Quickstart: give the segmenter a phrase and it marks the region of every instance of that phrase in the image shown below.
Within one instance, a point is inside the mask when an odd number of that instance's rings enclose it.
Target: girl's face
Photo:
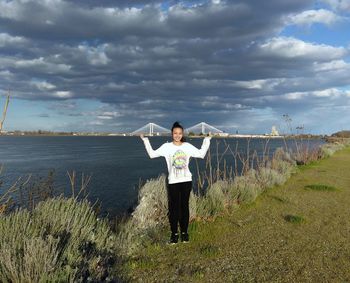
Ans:
[[[180,142],[183,136],[183,130],[180,128],[174,128],[172,132],[172,136],[174,141],[176,142]]]

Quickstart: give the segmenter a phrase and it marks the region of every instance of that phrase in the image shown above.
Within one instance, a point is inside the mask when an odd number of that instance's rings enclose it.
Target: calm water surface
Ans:
[[[111,215],[120,213],[127,210],[137,199],[139,179],[146,180],[167,172],[164,158],[149,159],[142,141],[139,137],[108,137],[98,136],[94,137],[68,136],[0,136],[0,162],[4,167],[2,177],[5,185],[0,191],[13,182],[20,176],[24,176],[31,173],[35,176],[46,176],[50,170],[55,170],[55,185],[69,187],[69,181],[66,170],[75,170],[80,177],[82,173],[92,175],[88,189],[91,202],[99,199],[102,203],[103,210]],[[216,139],[212,138],[210,149],[212,160],[216,160],[216,152],[222,153],[226,147],[225,142],[234,149],[238,141],[239,151],[246,151],[247,139]],[[250,149],[256,149],[261,155],[266,140],[262,139],[251,139],[250,144]],[[164,142],[171,141],[171,137],[150,137],[153,149],[157,149]],[[278,147],[284,146],[283,139],[271,139],[268,144],[271,153]],[[199,149],[203,139],[197,138],[192,138],[187,140]],[[312,147],[322,144],[323,140],[311,140],[307,142]],[[196,176],[196,167],[193,158],[190,164],[191,173]],[[232,161],[232,154],[228,153],[225,158],[228,162]],[[204,160],[198,158],[199,166],[204,167]],[[290,146],[293,146],[293,142],[289,141]]]

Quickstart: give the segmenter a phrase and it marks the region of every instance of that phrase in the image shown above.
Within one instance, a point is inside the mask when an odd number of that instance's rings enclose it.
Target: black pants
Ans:
[[[189,221],[189,200],[190,194],[192,187],[192,181],[187,181],[189,182],[184,182],[172,184],[167,184],[168,198],[168,215],[172,234],[178,232],[178,221],[180,225],[180,232],[187,232]]]

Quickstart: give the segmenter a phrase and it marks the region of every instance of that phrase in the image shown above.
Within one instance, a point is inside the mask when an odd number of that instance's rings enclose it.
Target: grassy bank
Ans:
[[[244,281],[273,282],[344,282],[350,280],[350,245],[348,241],[350,228],[350,178],[348,173],[350,169],[350,148],[337,151],[332,157],[317,161],[305,166],[299,166],[297,172],[283,186],[276,186],[262,193],[254,203],[240,206],[240,210],[234,207],[211,222],[194,222],[190,224],[191,243],[169,246],[160,243],[150,243],[125,262],[123,272],[126,280],[138,282],[206,282],[240,282]],[[165,230],[157,236],[165,240],[168,236]]]
[[[326,271],[317,277],[306,265],[310,253],[315,256],[315,271],[321,266],[319,249],[325,246],[323,238],[315,238],[318,230],[323,230],[323,212],[333,213],[326,223],[332,224],[332,217],[338,221],[338,215],[330,211],[335,207],[340,208],[336,201],[347,201],[345,182],[349,182],[345,175],[350,166],[349,151],[343,144],[330,144],[318,151],[305,156],[278,149],[271,158],[258,159],[256,155],[240,159],[244,165],[256,162],[256,167],[243,166],[245,174],[233,177],[219,178],[231,175],[209,167],[209,171],[215,173],[206,179],[213,180],[204,194],[198,195],[191,194],[190,203],[191,222],[189,230],[191,242],[170,247],[165,244],[169,235],[167,215],[167,199],[164,176],[146,182],[140,190],[139,203],[132,215],[124,220],[119,219],[116,225],[108,225],[107,219],[99,219],[91,204],[85,200],[79,201],[75,198],[50,198],[40,202],[28,210],[24,209],[13,211],[0,210],[0,255],[0,282],[116,282],[121,278],[125,281],[168,282],[217,281],[227,280],[246,281],[252,280],[265,281],[278,280],[282,278],[319,279],[329,275]],[[336,231],[337,227],[349,227],[345,219],[327,232]],[[344,256],[329,254],[338,264],[345,260]],[[7,208],[5,195],[0,197],[0,207]],[[297,167],[299,157],[311,164]],[[335,242],[334,246],[344,246],[346,242]],[[341,216],[348,216],[345,211],[338,211]],[[311,163],[312,159],[327,158]],[[345,274],[335,273],[336,279]],[[335,201],[335,196],[341,197]]]

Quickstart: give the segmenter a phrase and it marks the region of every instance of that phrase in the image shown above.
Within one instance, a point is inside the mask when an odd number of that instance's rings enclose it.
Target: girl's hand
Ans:
[[[140,134],[140,137],[143,141],[144,135],[143,134]]]
[[[211,131],[209,131],[209,135],[207,136],[212,137],[212,135]]]

